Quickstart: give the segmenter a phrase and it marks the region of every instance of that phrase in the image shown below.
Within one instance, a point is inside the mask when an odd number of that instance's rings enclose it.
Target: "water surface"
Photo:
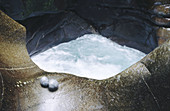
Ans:
[[[108,78],[113,76],[117,74],[130,66],[138,61],[145,56],[145,54],[135,49],[124,46],[119,45],[108,39],[100,35],[92,34],[87,34],[83,36],[69,42],[60,44],[44,52],[32,57],[32,60],[42,69],[46,71],[53,72],[60,72],[73,74],[78,76],[91,78],[95,79],[99,79],[99,80]]]

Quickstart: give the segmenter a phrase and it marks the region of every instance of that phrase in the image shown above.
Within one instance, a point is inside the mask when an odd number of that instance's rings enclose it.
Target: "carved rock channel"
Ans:
[[[3,111],[33,111],[60,110],[65,111],[72,110],[76,111],[85,110],[99,110],[108,111],[106,110],[122,111],[126,110],[130,111],[134,110],[143,111],[145,110],[150,111],[157,111],[161,110],[166,111],[170,110],[170,80],[170,40],[168,40],[162,45],[158,47],[141,60],[127,69],[115,76],[108,79],[102,80],[96,80],[74,76],[69,74],[53,73],[46,72],[40,69],[32,62],[28,54],[25,41],[26,37],[26,31],[24,27],[13,20],[1,11],[0,12],[0,78],[0,91],[1,95],[0,108]],[[44,75],[50,78],[56,79],[59,83],[59,88],[56,92],[51,92],[47,89],[41,87],[39,80]]]

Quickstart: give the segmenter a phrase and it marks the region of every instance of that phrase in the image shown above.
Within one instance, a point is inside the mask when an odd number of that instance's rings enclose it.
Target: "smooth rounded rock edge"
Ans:
[[[45,76],[44,76],[40,79],[40,83],[42,87],[47,88],[49,85],[49,79]]]
[[[57,90],[59,85],[58,81],[54,79],[50,79],[49,82],[49,86],[48,87],[49,91],[53,91],[52,92]]]

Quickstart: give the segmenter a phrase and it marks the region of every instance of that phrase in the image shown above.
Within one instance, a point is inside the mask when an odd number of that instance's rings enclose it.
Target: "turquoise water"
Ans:
[[[119,45],[104,37],[100,35],[92,34],[87,34],[75,40],[73,40],[69,42],[60,44],[44,52],[32,57],[32,60],[42,69],[46,71],[53,72],[60,72],[73,74],[78,76],[91,78],[96,79],[105,79],[113,76],[117,74],[130,66],[138,61],[145,56],[145,54],[135,49],[134,49],[124,46]]]

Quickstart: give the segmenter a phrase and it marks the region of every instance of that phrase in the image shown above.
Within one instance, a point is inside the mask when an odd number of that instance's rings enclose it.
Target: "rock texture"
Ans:
[[[139,50],[145,53],[149,53],[150,52],[159,45],[166,41],[167,39],[166,35],[170,35],[163,29],[170,27],[170,8],[170,4],[169,0],[112,0],[113,1],[107,0],[50,0],[0,0],[0,9],[4,11],[11,17],[19,22],[27,28],[27,47],[28,51],[31,56],[40,52],[46,50],[51,47],[60,43],[75,39],[83,34],[90,33],[98,33],[122,45],[125,45]],[[165,31],[166,34],[162,36]]]
[[[24,27],[16,22],[14,21],[3,13],[4,12],[0,11],[0,48],[0,56],[1,60],[0,61],[1,69],[6,69],[7,73],[9,70],[9,72],[14,69],[17,69],[14,71],[16,71],[18,75],[10,75],[14,77],[16,76],[20,76],[25,77],[28,75],[23,75],[22,72],[22,70],[27,70],[32,69],[30,73],[36,73],[36,69],[37,67],[31,60],[26,49],[25,42],[25,36],[26,38],[25,30],[26,32],[25,27]],[[21,67],[23,68],[20,68]]]
[[[27,29],[27,39],[32,40],[27,42],[27,47],[30,55],[38,53],[45,50],[54,45],[58,45],[58,43],[64,42],[67,37],[71,36],[69,40],[72,40],[85,33],[93,33],[93,31],[89,30],[89,26],[91,27],[93,26],[98,33],[111,39],[122,45],[126,45],[137,49],[142,51],[148,53],[154,49],[158,45],[156,34],[156,30],[152,22],[153,22],[152,18],[153,14],[149,12],[149,8],[153,6],[153,1],[149,0],[131,0],[119,1],[115,0],[111,1],[107,0],[92,0],[94,1],[86,0],[87,1],[81,0],[49,0],[43,1],[45,0],[25,0],[23,1],[19,0],[13,1],[5,0],[1,0],[0,5],[0,9],[4,10],[5,12],[13,18],[19,20]],[[59,10],[69,10],[69,12],[59,12]],[[68,30],[73,35],[67,35]],[[155,10],[155,13],[162,11],[160,10]],[[42,34],[42,31],[47,32],[44,34]],[[66,31],[64,35],[63,31]],[[21,19],[28,18],[25,20]],[[57,18],[57,21],[54,20]],[[46,41],[43,40],[46,39]]]
[[[84,20],[77,16],[75,13],[66,11],[61,11],[57,13],[45,14],[40,13],[40,15],[26,19],[19,22],[26,26],[27,32],[27,38],[26,42],[27,42],[28,53],[31,55],[33,55],[40,52],[45,50],[55,45],[57,45],[60,43],[66,42],[72,40],[73,40],[85,34],[95,33],[95,29]]]
[[[26,49],[25,38],[25,28],[21,25],[14,21],[6,15],[1,11],[0,12],[0,69],[0,109],[3,111],[16,111],[20,110],[33,111],[59,110],[66,111],[94,110],[109,111],[131,111],[135,110],[140,111],[170,111],[170,80],[170,40],[167,41],[162,45],[157,48],[140,61],[117,75],[113,77],[103,80],[96,80],[79,77],[68,74],[54,73],[45,72],[39,69],[30,59]],[[45,75],[49,78],[56,79],[59,83],[59,88],[56,92],[51,92],[47,89],[40,86],[40,78]]]
[[[162,45],[166,40],[170,39],[170,28],[166,28],[162,27],[164,28],[159,28],[157,32],[157,34],[159,37],[158,41],[159,45]]]
[[[117,42],[122,45],[124,45],[135,48],[146,53],[148,53],[154,49],[158,45],[157,38],[157,28],[162,27],[170,27],[169,21],[168,17],[170,8],[168,4],[170,2],[166,0],[161,1],[159,5],[155,5],[158,3],[153,0],[118,0],[120,1],[115,0],[109,1],[111,0],[92,0],[94,1],[89,0],[83,1],[85,0],[79,0],[73,10],[80,16],[86,20],[87,20],[97,29],[100,34],[105,36]]]

